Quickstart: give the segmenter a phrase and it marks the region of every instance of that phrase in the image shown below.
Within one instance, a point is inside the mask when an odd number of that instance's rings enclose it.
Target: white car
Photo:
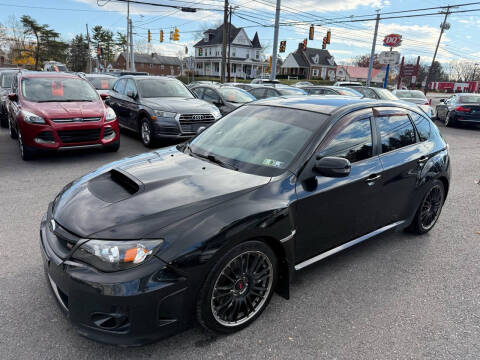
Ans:
[[[363,86],[362,83],[353,81],[338,81],[334,83],[333,86],[341,86],[345,87],[356,86]]]
[[[416,90],[393,90],[392,93],[396,95],[401,100],[415,104],[420,108],[433,119],[435,117],[435,113],[434,109],[430,105],[429,101],[422,91]]]
[[[275,79],[276,80],[271,80],[267,78],[256,78],[258,79],[253,79],[251,82],[251,84],[280,84],[280,81]]]
[[[315,86],[312,84],[314,83],[312,83],[308,81],[300,81],[296,83],[292,86],[297,87]]]

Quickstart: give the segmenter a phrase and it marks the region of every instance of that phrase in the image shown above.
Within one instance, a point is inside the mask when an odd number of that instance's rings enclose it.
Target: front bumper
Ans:
[[[48,225],[47,216],[42,219],[40,230],[40,247],[48,283],[61,307],[81,335],[100,342],[119,345],[134,346],[149,343],[174,334],[188,327],[189,320],[187,288],[187,280],[167,267],[162,261],[154,257],[144,264],[133,269],[110,273],[101,272],[86,264],[76,261],[64,253],[62,257],[56,253],[58,238]]]

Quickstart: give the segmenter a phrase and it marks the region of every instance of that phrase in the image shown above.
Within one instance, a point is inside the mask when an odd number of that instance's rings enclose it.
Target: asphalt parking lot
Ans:
[[[43,271],[38,238],[39,222],[49,203],[65,184],[104,163],[145,151],[139,140],[123,133],[119,153],[86,152],[64,153],[24,163],[20,158],[16,142],[10,139],[6,129],[0,131],[0,359],[121,359],[125,358],[182,359],[265,359],[479,359],[480,353],[480,186],[473,182],[480,179],[480,129],[449,128],[439,127],[450,145],[453,172],[450,192],[437,226],[427,235],[419,237],[403,233],[390,233],[371,240],[301,271],[292,285],[289,302],[275,294],[269,307],[253,325],[235,335],[211,338],[197,327],[152,345],[139,348],[123,348],[99,344],[78,335],[64,316],[47,286]]]

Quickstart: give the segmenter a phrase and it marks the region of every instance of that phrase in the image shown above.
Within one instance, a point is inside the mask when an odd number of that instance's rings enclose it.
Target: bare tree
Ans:
[[[452,71],[453,78],[457,80],[458,81],[471,81],[474,75],[475,63],[470,61],[460,60],[455,60],[450,62],[450,64]]]

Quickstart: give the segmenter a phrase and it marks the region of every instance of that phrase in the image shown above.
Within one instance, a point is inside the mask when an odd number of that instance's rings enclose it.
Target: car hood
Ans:
[[[47,102],[43,103],[29,102],[25,102],[25,109],[36,114],[44,118],[62,118],[85,117],[99,117],[104,115],[105,110],[105,106],[102,100],[91,102]]]
[[[135,239],[148,238],[150,234],[193,214],[232,199],[269,182],[271,178],[243,173],[218,166],[183,153],[174,148],[140,155],[109,164],[82,177],[65,187],[55,200],[53,206],[53,217],[58,224],[81,237],[103,239]]]
[[[211,113],[212,111],[216,111],[216,107],[203,100],[192,98],[164,97],[158,98],[145,98],[141,100],[142,104],[151,108],[156,109],[173,112],[185,114],[200,113]]]

